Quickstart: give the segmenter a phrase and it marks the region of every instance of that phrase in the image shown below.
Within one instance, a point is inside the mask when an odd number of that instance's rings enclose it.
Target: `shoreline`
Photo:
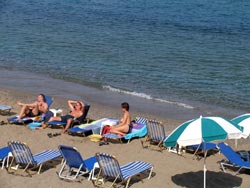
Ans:
[[[100,109],[103,108],[111,108],[115,113],[120,110],[120,103],[125,101],[129,103],[131,107],[131,114],[137,116],[143,116],[144,114],[150,118],[157,119],[164,122],[169,119],[177,120],[182,122],[202,116],[222,116],[230,119],[246,112],[232,109],[227,109],[217,106],[211,106],[203,104],[195,104],[193,109],[187,108],[171,103],[167,103],[148,99],[123,93],[111,91],[107,89],[96,88],[63,80],[53,78],[42,75],[20,71],[0,70],[1,77],[0,84],[0,88],[12,90],[15,92],[25,92],[36,95],[42,93],[49,95],[55,98],[68,99],[84,100],[91,105],[90,113],[96,108]]]

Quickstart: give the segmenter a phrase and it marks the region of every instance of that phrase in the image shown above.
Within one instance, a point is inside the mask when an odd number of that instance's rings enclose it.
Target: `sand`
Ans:
[[[39,131],[32,131],[26,126],[12,125],[8,124],[0,126],[1,135],[0,140],[0,147],[5,146],[9,140],[16,140],[24,142],[28,144],[34,154],[46,149],[57,149],[59,144],[67,145],[77,147],[84,158],[92,157],[97,152],[105,152],[116,156],[121,165],[125,164],[131,161],[139,160],[152,163],[154,167],[152,178],[149,180],[137,181],[136,178],[132,181],[130,187],[135,188],[146,187],[144,188],[159,187],[169,187],[173,188],[182,187],[203,187],[203,160],[198,161],[193,159],[191,154],[186,153],[181,156],[167,151],[160,152],[141,148],[140,139],[133,139],[130,144],[110,143],[109,145],[99,146],[98,143],[92,142],[86,137],[71,136],[66,134],[60,136],[49,138],[46,134],[59,132],[62,130],[49,128]],[[34,187],[41,188],[47,187],[52,188],[59,188],[69,187],[73,188],[82,187],[93,187],[92,183],[85,178],[80,182],[67,182],[59,179],[56,173],[61,167],[60,163],[52,164],[49,163],[39,175],[35,174],[31,178],[8,174],[6,170],[0,170],[0,188],[13,188],[17,186],[21,188],[30,188]],[[250,184],[249,172],[243,172],[236,176],[232,176],[233,172],[229,170],[227,173],[222,172],[217,161],[224,159],[224,156],[217,153],[208,157],[206,161],[208,170],[207,175],[207,187],[215,188],[217,187],[221,188],[238,187],[247,188]],[[10,105],[14,107],[11,112],[11,117],[21,109],[16,105],[17,101],[27,102],[35,100],[36,96],[32,94],[12,90],[0,89],[0,104]],[[120,111],[111,107],[104,107],[100,104],[91,103],[91,108],[88,116],[92,119],[98,119],[108,117],[118,118],[122,115]],[[164,123],[167,133],[169,133],[177,126],[183,122],[183,120],[161,118],[148,114],[137,112],[133,112],[133,119],[137,116],[142,116],[159,120]],[[54,98],[54,102],[51,108],[62,108],[64,112],[67,112],[66,99],[62,98]],[[249,149],[249,139],[238,141],[238,149]],[[0,115],[0,121],[6,121],[9,115]],[[229,144],[234,147],[233,141],[228,141]]]

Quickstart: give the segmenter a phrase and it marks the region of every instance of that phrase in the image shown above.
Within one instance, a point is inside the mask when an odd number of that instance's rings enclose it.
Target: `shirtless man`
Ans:
[[[110,130],[111,133],[119,134],[119,135],[123,136],[128,133],[130,124],[131,124],[131,119],[129,111],[129,104],[125,102],[121,104],[122,111],[124,114],[122,118],[120,123],[116,126],[112,126]]]
[[[48,104],[46,102],[45,95],[43,94],[39,94],[36,101],[34,103],[28,104],[23,103],[19,102],[17,104],[22,107],[18,117],[18,120],[26,116],[33,117],[37,116],[43,113],[47,112],[48,108]]]
[[[65,133],[70,126],[73,120],[73,119],[78,118],[82,116],[84,112],[84,103],[80,101],[76,101],[70,100],[68,101],[68,105],[70,109],[70,113],[66,115],[58,117],[51,117],[48,122],[53,121],[61,121],[66,123],[66,125],[62,131],[62,133]],[[44,124],[38,129],[45,129],[47,126],[48,125]]]

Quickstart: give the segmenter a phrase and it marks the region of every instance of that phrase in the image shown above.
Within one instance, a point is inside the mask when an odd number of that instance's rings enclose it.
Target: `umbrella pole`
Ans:
[[[207,153],[206,148],[206,144],[204,141],[204,148],[205,152],[204,157],[204,188],[206,188],[206,170],[207,172],[206,165],[206,157]]]

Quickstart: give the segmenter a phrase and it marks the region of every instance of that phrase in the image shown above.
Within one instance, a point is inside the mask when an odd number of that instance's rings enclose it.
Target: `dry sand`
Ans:
[[[203,187],[203,160],[198,161],[192,159],[192,154],[184,154],[182,157],[167,151],[159,152],[141,148],[140,139],[134,139],[130,144],[111,143],[108,145],[98,146],[98,143],[91,142],[88,137],[80,137],[67,135],[63,135],[51,138],[47,137],[47,133],[55,133],[61,131],[57,129],[47,129],[40,131],[32,131],[27,126],[9,125],[0,126],[1,135],[0,138],[0,147],[5,146],[9,140],[18,140],[27,143],[30,147],[32,152],[36,153],[46,149],[57,149],[58,145],[61,144],[77,147],[84,158],[91,157],[97,152],[106,152],[116,156],[121,165],[125,164],[131,161],[139,160],[149,162],[154,165],[154,172],[153,176],[150,180],[144,179],[143,182],[134,180],[129,187],[138,188],[143,187],[147,188],[152,187],[168,187],[172,188],[183,187],[191,187],[189,188]],[[69,187],[73,188],[82,187],[93,187],[92,183],[86,179],[81,182],[66,182],[59,179],[56,173],[60,170],[61,165],[48,164],[48,167],[43,170],[40,175],[35,174],[32,178],[8,174],[6,170],[0,170],[0,188],[12,188],[16,187],[25,188],[34,188],[32,187],[42,188],[46,187],[51,188],[59,188]],[[221,172],[218,162],[225,156],[217,154],[207,157],[207,187],[214,188],[219,187],[223,187],[227,188],[238,187],[246,188],[250,186],[249,172],[244,172],[237,176],[232,176],[232,170],[227,173]],[[4,104],[13,106],[12,115],[19,111],[19,107],[16,105],[17,101],[29,102],[37,97],[31,94],[10,90],[0,89],[0,104]],[[93,119],[99,119],[105,117],[110,117],[119,118],[121,115],[119,109],[114,109],[110,107],[104,107],[99,104],[91,104],[91,108],[88,116]],[[149,118],[157,119],[163,122],[168,134],[183,121],[171,119],[159,119],[148,114],[141,114],[133,111],[133,117],[140,115]],[[66,99],[56,98],[51,108],[61,108],[67,113]],[[239,141],[238,149],[249,149],[249,139]],[[0,115],[0,121],[6,121],[9,115]],[[233,142],[228,142],[233,146]]]

